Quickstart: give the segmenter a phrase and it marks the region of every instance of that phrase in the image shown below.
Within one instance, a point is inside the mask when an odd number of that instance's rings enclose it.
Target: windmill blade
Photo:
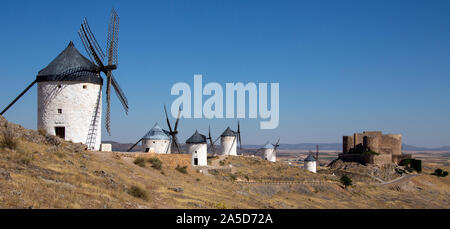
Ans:
[[[91,54],[90,49],[88,49],[88,44],[84,37],[84,36],[81,31],[81,28],[79,32],[78,30],[78,34],[81,41],[85,50],[85,51],[88,55],[89,59],[93,62],[94,62],[94,60]]]
[[[176,135],[175,135],[171,138],[173,139],[173,143],[175,146],[179,154],[181,154],[180,147],[179,149],[178,141]]]
[[[237,131],[239,144],[240,145],[239,148],[242,149],[241,135],[240,128],[240,123],[238,119],[238,127]]]
[[[87,18],[84,18],[83,23],[84,26],[87,33],[88,37],[96,51],[99,56],[99,57],[103,62],[103,60],[105,56],[101,48],[92,32],[89,25],[87,21]]]
[[[113,7],[111,11],[110,22],[108,28],[107,44],[108,50],[108,65],[117,65],[118,61],[118,43],[119,23],[119,18]]]
[[[274,151],[276,151],[279,145],[280,138],[278,138],[278,140],[274,146]]]
[[[110,102],[111,94],[111,77],[107,77],[106,93],[107,99],[107,107],[105,125],[106,123],[106,129],[109,135],[111,135],[110,125],[110,121],[111,105],[111,100]],[[109,70],[109,75],[111,75],[111,73]]]
[[[92,41],[89,40],[89,37],[86,26],[82,23],[80,28],[80,32],[85,41],[86,41],[87,47],[86,47],[89,51],[90,55],[92,55],[92,56],[101,69],[104,69],[104,66],[99,56],[95,50],[95,49],[93,46]]]
[[[5,108],[4,109],[0,114],[1,115],[2,115],[13,105],[30,89],[37,81],[38,80],[34,80],[31,84],[29,84],[27,88],[18,95],[9,105]]]
[[[128,106],[128,101],[126,97],[116,80],[113,74],[111,72],[111,82],[113,87],[114,87],[116,94],[124,109],[126,114],[128,114],[129,104]]]
[[[209,125],[209,131],[208,138],[210,141],[211,148],[214,154],[216,153],[215,150],[214,142],[212,141],[211,130]]]
[[[179,107],[179,109],[176,122],[175,125],[174,130],[176,133],[178,125],[181,113],[181,107]]]
[[[143,138],[139,139],[131,148],[129,148],[127,152],[130,152],[137,144],[143,140]]]
[[[164,105],[164,109],[166,117],[166,119],[169,129],[170,133],[172,133],[173,132],[171,127],[167,112],[165,103]]]
[[[168,154],[169,148],[172,148],[170,147],[172,144],[172,139],[170,139],[170,141],[168,145],[167,145],[165,150],[165,154]]]

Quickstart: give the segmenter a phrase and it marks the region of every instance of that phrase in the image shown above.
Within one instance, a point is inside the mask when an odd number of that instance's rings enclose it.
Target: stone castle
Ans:
[[[363,164],[378,164],[399,163],[401,160],[412,157],[402,153],[402,134],[384,134],[380,131],[365,131],[362,133],[355,133],[351,136],[343,136],[343,153],[338,155],[340,160],[359,162]]]

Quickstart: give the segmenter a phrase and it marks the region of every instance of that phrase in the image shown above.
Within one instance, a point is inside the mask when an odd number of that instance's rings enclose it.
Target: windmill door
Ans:
[[[198,165],[198,158],[194,158],[194,165]]]
[[[55,127],[55,132],[56,136],[61,137],[59,138],[65,139],[65,127]]]

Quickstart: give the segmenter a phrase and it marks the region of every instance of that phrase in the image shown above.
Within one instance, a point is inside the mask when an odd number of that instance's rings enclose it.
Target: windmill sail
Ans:
[[[111,12],[110,22],[108,28],[107,45],[108,61],[106,66],[103,62],[105,55],[91,30],[88,22],[86,18],[84,19],[79,31],[80,38],[88,54],[97,64],[99,68],[98,70],[104,73],[107,79],[106,82],[106,114],[105,123],[108,134],[111,135],[110,125],[111,109],[111,84],[114,89],[118,98],[127,114],[129,109],[128,102],[124,93],[111,72],[117,68],[118,60],[118,44],[119,22],[119,17],[113,8]]]

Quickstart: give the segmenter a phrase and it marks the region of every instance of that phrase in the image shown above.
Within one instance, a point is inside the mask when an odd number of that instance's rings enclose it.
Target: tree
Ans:
[[[343,175],[340,179],[341,184],[344,185],[345,189],[349,186],[353,185],[352,184],[352,182],[351,178],[347,177],[349,176]]]

